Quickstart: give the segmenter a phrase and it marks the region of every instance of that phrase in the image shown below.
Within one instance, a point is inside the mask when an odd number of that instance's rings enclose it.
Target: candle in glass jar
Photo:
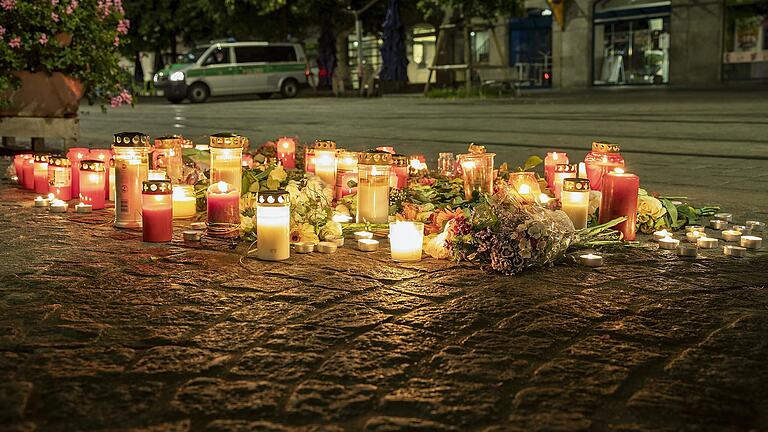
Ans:
[[[282,137],[277,140],[276,145],[277,155],[278,159],[285,169],[295,169],[296,147],[296,141],[294,138],[286,137]]]
[[[240,213],[239,209],[240,199],[239,191],[229,184],[223,181],[218,181],[207,188],[207,211],[208,231],[210,235],[222,237],[235,237],[239,235],[240,225]]]
[[[269,261],[280,261],[290,258],[290,205],[289,194],[283,190],[258,193],[256,211],[257,255],[258,259]]]
[[[311,147],[305,147],[304,151],[305,171],[307,173],[315,173],[315,158],[314,149]]]
[[[102,160],[105,164],[105,173],[106,171],[106,167],[108,167],[112,164],[113,160],[113,153],[111,149],[92,149],[89,153],[88,158],[93,160],[94,159]],[[108,176],[105,176],[105,185],[104,187],[105,199],[109,199],[110,193],[110,188],[113,187],[112,179]],[[141,188],[141,185],[138,186]]]
[[[389,212],[389,188],[390,168],[392,155],[388,153],[374,150],[358,153],[358,168],[359,174],[357,204],[357,223],[387,223]]]
[[[569,160],[567,154],[563,152],[548,152],[545,158],[544,163],[545,179],[548,186],[550,190],[554,190],[554,186],[553,182],[555,166],[559,164],[568,164]]]
[[[335,189],[336,181],[337,164],[336,149],[336,142],[331,140],[316,140],[314,143],[314,164],[315,174],[327,185]]]
[[[535,173],[522,171],[523,172],[513,172],[509,174],[509,182],[513,195],[519,200],[524,203],[532,203],[539,202],[539,197],[541,193],[541,190]]]
[[[34,156],[24,160],[22,164],[23,182],[23,187],[28,190],[35,190],[34,161]]]
[[[566,213],[573,224],[576,231],[587,227],[590,190],[589,179],[571,178],[563,180],[561,196],[562,210]]]
[[[68,201],[72,198],[72,181],[71,176],[72,170],[70,165],[71,163],[67,157],[61,156],[50,156],[48,164],[48,174],[49,192],[54,194],[55,197],[61,200]]]
[[[456,164],[456,160],[454,154],[450,152],[441,152],[438,156],[438,170],[439,174],[448,177],[452,177],[454,174]]]
[[[71,178],[72,196],[75,197],[79,196],[80,191],[79,188],[79,171],[80,161],[84,160],[88,156],[89,150],[88,148],[70,148],[67,153],[67,157],[70,161],[71,167]]]
[[[178,135],[167,135],[155,139],[152,151],[151,164],[151,169],[156,170],[163,171],[168,179],[174,184],[180,184],[183,180],[183,170],[182,147],[185,138]]]
[[[34,192],[45,194],[49,193],[48,174],[48,161],[49,155],[45,154],[34,154]]]
[[[143,182],[142,197],[142,230],[144,242],[168,242],[172,240],[173,230],[173,218],[172,185],[169,180],[149,180]]]
[[[82,203],[91,205],[93,210],[103,209],[105,205],[105,200],[103,192],[105,179],[104,162],[97,160],[87,160],[80,160],[79,175],[79,183],[80,187],[79,198]]]
[[[25,162],[29,159],[33,159],[33,154],[19,154],[14,157],[14,168],[16,173],[17,179],[17,183],[23,187],[24,185],[24,166]]]
[[[396,179],[393,187],[397,189],[403,189],[408,186],[409,172],[408,160],[407,156],[400,154],[392,154],[392,173]]]
[[[624,169],[624,160],[620,153],[620,145],[597,141],[592,143],[592,150],[585,158],[587,176],[591,184],[592,190],[601,191],[603,186],[603,178],[606,174],[611,172],[618,168]]]
[[[553,191],[557,199],[561,198],[563,183],[566,178],[576,178],[578,168],[577,164],[559,164],[554,166],[553,183],[554,189]]]
[[[113,145],[115,168],[115,219],[114,226],[118,228],[140,228],[142,224],[142,196],[143,182],[148,180],[149,135],[139,132],[122,132],[114,135]],[[109,160],[106,153],[102,153],[105,163]]]
[[[245,137],[232,133],[220,133],[210,136],[210,183],[213,184],[220,181],[226,182],[239,193],[241,192],[242,166],[242,154]]]
[[[637,205],[638,201],[639,179],[636,175],[617,170],[617,171],[606,174],[603,179],[604,183],[600,208],[599,223],[603,224],[620,217],[626,217],[625,221],[620,223],[614,228],[622,233],[624,241],[634,241],[636,237]]]
[[[197,200],[195,196],[194,188],[192,185],[180,184],[173,184],[173,218],[180,219],[193,218],[196,214],[196,206]]]
[[[472,200],[475,194],[491,194],[493,191],[493,180],[494,153],[486,153],[485,147],[472,144],[469,149],[469,153],[458,155],[458,161],[462,168],[462,172],[464,184],[465,199]]]
[[[350,181],[354,182],[356,184],[358,180],[358,156],[356,152],[351,152],[340,150],[337,154],[338,164],[337,173],[336,196],[337,200],[345,196],[353,194],[357,190],[356,186],[352,187],[349,185]]]
[[[390,230],[389,237],[390,241],[391,255],[393,260],[401,262],[421,261],[423,242],[423,232],[424,224],[420,222],[402,221],[389,223]]]

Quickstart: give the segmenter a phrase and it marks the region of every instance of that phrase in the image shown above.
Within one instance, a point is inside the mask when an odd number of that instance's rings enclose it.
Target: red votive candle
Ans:
[[[554,184],[553,182],[554,178],[555,166],[559,164],[568,164],[569,160],[567,154],[563,152],[548,152],[545,158],[544,163],[545,178],[549,189],[554,192]]]
[[[72,199],[71,174],[72,173],[70,160],[64,156],[49,156],[48,171],[49,192],[54,194],[56,198],[64,201],[68,201]]]
[[[407,187],[408,183],[408,159],[405,155],[399,154],[392,154],[392,170],[397,179],[397,183],[395,186],[396,189],[403,189]]]
[[[613,171],[618,168],[624,169],[624,160],[620,153],[620,145],[608,143],[605,142],[597,141],[592,143],[592,150],[585,158],[586,171],[587,177],[590,181],[591,189],[598,191],[602,190],[603,178],[606,174]]]
[[[36,193],[46,195],[49,193],[48,176],[48,154],[34,154],[34,166],[33,170],[34,174],[34,189]]]
[[[276,145],[277,149],[277,155],[278,159],[285,169],[295,169],[295,160],[296,142],[294,138],[287,137],[283,137],[278,140]]]
[[[31,190],[35,190],[34,161],[34,157],[29,157],[24,160],[22,165],[23,181],[22,186],[26,189]]]
[[[23,178],[24,180],[24,175],[23,171],[24,163],[27,159],[32,158],[32,154],[19,154],[14,157],[14,168],[16,173],[17,179],[17,183],[22,186],[24,185]]]
[[[619,224],[614,228],[623,234],[623,239],[627,241],[634,241],[636,237],[637,205],[638,201],[639,178],[636,175],[625,172],[621,169],[608,173],[602,178],[603,184],[602,196],[600,208],[599,223],[605,223],[620,217],[626,217],[626,221]]]
[[[90,204],[93,210],[103,209],[105,205],[105,199],[103,192],[106,174],[105,173],[105,163],[99,160],[83,160],[79,162],[79,196],[81,203]]]
[[[305,150],[305,173],[315,173],[315,157],[314,148],[306,147]]]
[[[163,242],[168,242],[172,240],[173,230],[173,218],[172,185],[170,180],[151,180],[143,182],[142,195],[142,225],[143,241],[156,243]]]
[[[239,235],[240,216],[239,211],[240,195],[237,189],[232,185],[223,181],[218,181],[220,182],[210,185],[207,191],[207,220],[209,228],[209,234],[219,236],[230,237]]]
[[[112,159],[113,155],[112,150],[108,149],[91,149],[89,157],[92,159],[96,159],[105,162],[105,172],[108,172],[108,168]],[[110,180],[108,175],[106,174],[104,187],[105,199],[109,200],[110,192]]]
[[[85,148],[70,148],[67,153],[67,157],[70,161],[71,165],[71,178],[72,196],[75,197],[79,196],[79,171],[80,161],[85,160],[88,154],[89,149]]]

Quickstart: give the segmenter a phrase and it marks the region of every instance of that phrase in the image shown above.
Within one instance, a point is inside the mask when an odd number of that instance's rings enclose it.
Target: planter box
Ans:
[[[76,117],[80,101],[83,95],[83,86],[80,81],[62,73],[57,72],[50,74],[42,72],[31,73],[27,72],[16,72],[15,75],[19,77],[22,83],[20,88],[4,95],[10,99],[10,106],[0,109],[0,116],[45,117]]]

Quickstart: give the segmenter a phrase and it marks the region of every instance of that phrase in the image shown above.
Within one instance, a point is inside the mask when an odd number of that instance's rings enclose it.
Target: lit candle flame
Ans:
[[[48,195],[48,199],[51,200],[55,198],[55,195],[53,193],[49,193]]]
[[[217,183],[217,187],[218,189],[221,193],[225,193],[228,192],[228,184],[224,181],[220,181]]]
[[[621,168],[615,168],[613,171],[614,173],[619,174],[624,174],[625,172],[625,170]]]
[[[529,185],[525,184],[524,184],[519,187],[519,193],[522,194],[530,194],[531,192],[531,188]]]
[[[542,192],[539,196],[539,200],[541,204],[545,204],[549,202],[551,199],[547,194],[543,193]]]

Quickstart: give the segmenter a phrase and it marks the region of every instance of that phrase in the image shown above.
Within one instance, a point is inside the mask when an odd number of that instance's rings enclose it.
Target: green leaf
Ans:
[[[667,211],[668,217],[669,215],[670,227],[677,228],[678,226],[678,210],[676,205],[669,200],[665,199],[661,199],[662,204],[663,204]]]
[[[524,162],[523,171],[527,171],[543,163],[543,161],[540,157],[533,155],[535,156],[531,156]]]

